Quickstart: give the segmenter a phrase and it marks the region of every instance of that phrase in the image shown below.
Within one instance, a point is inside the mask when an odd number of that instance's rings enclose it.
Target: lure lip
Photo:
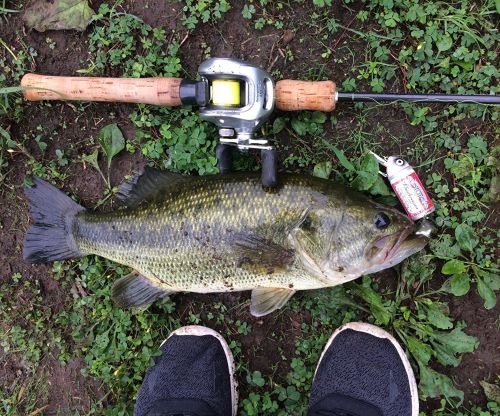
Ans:
[[[418,228],[415,233],[416,235],[421,236],[428,238],[430,238],[437,231],[437,227],[435,226],[433,222],[426,218],[423,218],[418,224]]]

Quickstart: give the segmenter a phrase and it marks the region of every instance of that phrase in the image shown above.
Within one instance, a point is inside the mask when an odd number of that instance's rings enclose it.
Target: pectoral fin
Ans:
[[[280,271],[284,271],[293,260],[294,256],[294,250],[285,248],[269,240],[254,234],[239,234],[234,243],[234,250],[236,254],[238,266],[257,273],[264,273],[271,274]]]
[[[175,292],[166,290],[156,286],[148,279],[135,271],[117,280],[113,285],[111,292],[111,296],[113,300],[118,306],[123,308],[140,307],[148,305],[156,300],[170,295]]]
[[[260,288],[252,290],[251,301],[250,311],[253,316],[260,317],[268,314],[284,306],[286,303],[296,291],[291,289],[269,288]]]

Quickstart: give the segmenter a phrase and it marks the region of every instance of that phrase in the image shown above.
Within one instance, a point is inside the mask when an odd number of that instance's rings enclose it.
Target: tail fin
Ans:
[[[76,214],[85,209],[63,193],[48,183],[34,176],[32,188],[25,188],[25,194],[30,204],[30,212],[34,223],[29,226],[24,240],[23,257],[27,262],[34,263],[46,262],[80,257],[83,255],[76,246],[72,233],[72,225]]]

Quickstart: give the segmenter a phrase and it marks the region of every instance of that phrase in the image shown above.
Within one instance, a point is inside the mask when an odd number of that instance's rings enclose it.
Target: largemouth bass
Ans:
[[[118,194],[127,207],[108,213],[89,212],[47,182],[34,177],[32,187],[25,189],[34,223],[29,227],[25,238],[23,257],[32,263],[69,259],[94,254],[133,268],[134,272],[116,281],[112,289],[112,297],[121,307],[137,307],[147,305],[159,298],[182,291],[202,293],[251,290],[251,313],[256,316],[263,316],[283,306],[295,291],[334,286],[392,266],[423,248],[428,240],[405,215],[395,209],[381,205],[334,182],[308,176],[282,175],[280,187],[272,192],[263,190],[258,176],[251,174],[220,175],[205,177],[190,177],[147,168],[143,174],[122,185]]]

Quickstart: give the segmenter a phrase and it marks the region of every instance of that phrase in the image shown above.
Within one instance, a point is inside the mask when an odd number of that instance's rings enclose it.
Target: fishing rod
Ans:
[[[500,104],[500,95],[406,94],[345,93],[337,91],[335,81],[316,81],[282,80],[275,82],[267,72],[247,62],[228,58],[212,58],[203,62],[198,69],[200,81],[169,77],[157,78],[101,78],[49,76],[26,73],[21,82],[25,98],[32,101],[49,100],[62,100],[137,103],[170,106],[195,105],[199,107],[200,118],[213,123],[219,128],[220,142],[216,149],[217,165],[222,173],[230,171],[232,163],[232,148],[236,147],[241,150],[256,149],[261,150],[262,170],[262,184],[267,187],[277,186],[277,152],[266,138],[258,137],[258,130],[269,118],[275,109],[286,111],[312,110],[330,112],[335,109],[337,102],[392,102],[453,103]]]
[[[406,102],[429,103],[455,103],[478,104],[500,104],[500,96],[494,95],[468,95],[446,94],[416,94],[372,93],[343,93],[337,92],[337,97],[336,98],[338,102],[395,102],[399,101]]]

